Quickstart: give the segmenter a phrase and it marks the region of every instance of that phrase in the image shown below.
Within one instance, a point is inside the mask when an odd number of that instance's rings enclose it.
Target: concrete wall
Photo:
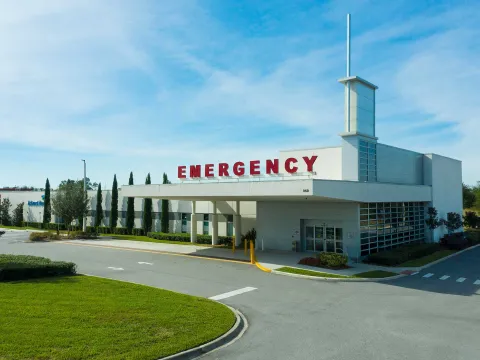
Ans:
[[[423,154],[382,144],[377,144],[377,181],[380,182],[404,184],[410,184],[419,185],[423,184]]]
[[[280,167],[279,166],[280,173],[286,174],[284,167],[280,164],[284,164],[286,159],[293,157],[299,160],[297,164],[299,173],[305,173],[307,169],[306,165],[302,158],[304,155],[310,157],[315,155],[318,156],[313,167],[313,172],[317,173],[312,177],[316,179],[338,180],[342,179],[342,147],[329,147],[327,148],[321,148],[285,151],[280,151],[279,161]]]
[[[432,206],[437,209],[439,218],[447,219],[447,212],[454,212],[463,214],[462,174],[462,165],[461,161],[434,154],[426,154],[424,157],[424,180],[426,184],[432,186],[432,202],[427,206]],[[433,231],[433,240],[431,231],[427,229],[430,239],[436,242],[440,240],[443,235],[448,232],[446,226],[442,226]],[[457,231],[463,231],[462,227]]]
[[[359,177],[359,140],[358,136],[344,136],[342,139],[342,180],[354,181],[358,181]]]
[[[342,227],[344,236],[344,249],[349,255],[354,256],[360,251],[359,230],[359,207],[358,203],[344,203],[334,202],[330,203],[322,202],[310,202],[306,203],[294,202],[258,202],[257,203],[257,245],[259,247],[263,238],[264,249],[292,250],[292,240],[300,241],[300,235],[304,230],[301,226],[302,220],[315,220]],[[304,250],[304,243],[302,247]]]

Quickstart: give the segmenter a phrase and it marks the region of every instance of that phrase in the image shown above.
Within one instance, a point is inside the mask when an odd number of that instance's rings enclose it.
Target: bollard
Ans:
[[[255,261],[254,244],[253,241],[250,241],[250,259],[252,265],[253,263],[254,265]]]

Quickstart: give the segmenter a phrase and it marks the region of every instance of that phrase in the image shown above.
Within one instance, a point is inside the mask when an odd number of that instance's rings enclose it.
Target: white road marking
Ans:
[[[480,285],[480,280],[476,280],[474,283],[474,285]]]
[[[461,277],[459,278],[455,281],[460,283],[465,281],[467,279],[463,277]]]
[[[435,274],[432,273],[428,273],[423,276],[425,278],[429,278]]]
[[[123,271],[124,269],[123,268],[113,267],[108,267],[108,269],[116,270],[119,271]]]
[[[138,264],[144,264],[149,265],[153,265],[153,263],[145,262],[138,262]]]
[[[209,299],[214,300],[219,300],[227,298],[238,295],[244,293],[252,291],[257,289],[258,288],[250,287],[246,287],[244,288],[243,288],[229,292],[217,295],[209,298]]]
[[[440,280],[445,280],[449,278],[451,276],[445,275],[441,277],[440,276]]]
[[[420,272],[414,272],[410,274],[412,276],[417,274]]]

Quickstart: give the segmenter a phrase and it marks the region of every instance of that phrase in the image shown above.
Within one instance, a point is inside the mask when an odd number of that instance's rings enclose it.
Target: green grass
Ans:
[[[105,237],[110,237],[113,239],[124,240],[139,241],[144,242],[163,243],[181,245],[193,245],[198,246],[211,247],[211,245],[194,243],[188,242],[179,241],[163,240],[159,240],[147,237],[148,236],[128,235],[122,235],[104,234],[100,234],[100,236]]]
[[[383,278],[398,275],[397,273],[379,270],[365,272],[350,276],[344,275],[340,275],[328,273],[314,271],[296,268],[288,267],[283,267],[275,270],[277,271],[295,274],[320,277],[331,278]]]
[[[440,259],[452,254],[456,252],[455,250],[439,250],[434,253],[417,259],[413,259],[398,265],[396,266],[399,267],[419,267]]]
[[[35,359],[156,359],[200,345],[216,338],[230,329],[235,321],[235,316],[228,308],[221,304],[209,300],[145,286],[85,276],[72,276],[19,282],[0,283],[0,328],[2,332],[0,339],[0,359],[18,360]]]

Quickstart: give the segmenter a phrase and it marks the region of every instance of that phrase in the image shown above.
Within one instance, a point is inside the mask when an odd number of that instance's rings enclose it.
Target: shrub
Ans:
[[[403,245],[394,249],[371,254],[366,258],[364,262],[369,263],[380,265],[390,266],[394,266],[405,262],[414,259],[420,258],[431,254],[441,249],[440,244],[432,243],[424,243],[420,244],[415,244]]]
[[[49,232],[32,232],[31,234],[30,232],[29,239],[31,241],[39,241],[56,240],[60,240],[61,238],[61,236],[56,234],[57,233]]]
[[[348,261],[348,257],[342,254],[332,253],[323,253],[325,252],[318,254],[319,265],[321,266],[325,266],[331,268],[345,268],[347,265]]]
[[[122,235],[127,235],[128,233],[128,229],[125,227],[117,227],[113,229],[113,234]]]
[[[319,266],[320,264],[320,262],[318,258],[312,257],[305,257],[307,258],[303,258],[297,263],[299,264],[311,266]]]
[[[480,227],[480,218],[476,213],[472,211],[469,211],[465,213],[464,220],[464,225],[470,228],[477,228],[479,225]]]
[[[469,242],[467,238],[463,232],[458,232],[460,233],[453,233],[446,235],[440,240],[440,244],[445,247],[451,250],[460,250],[465,248],[469,246]]]
[[[135,228],[133,229],[132,230],[132,235],[140,236],[144,236],[145,232],[144,233],[144,229],[139,228]]]
[[[24,227],[28,226],[29,227],[40,229],[43,229],[43,225],[45,224],[38,222],[22,222],[22,226]]]
[[[76,264],[69,262],[62,262],[52,261],[46,258],[40,257],[21,255],[6,255],[0,254],[0,281],[10,281],[51,276],[68,275],[74,275],[76,272]]]
[[[242,235],[241,241],[244,242],[246,241],[244,240],[253,241],[255,244],[256,236],[256,232],[255,228],[251,228],[253,229],[248,230],[246,234],[244,235]]]
[[[79,231],[71,231],[67,236],[68,239],[95,239],[99,236],[95,233]]]
[[[112,229],[109,227],[100,227],[100,226],[96,228],[96,232],[99,234],[112,234]]]
[[[448,212],[447,214],[447,218],[446,222],[445,219],[443,222],[446,226],[448,230],[449,233],[453,233],[455,230],[459,229],[462,225],[462,220],[460,214],[453,212]]]
[[[471,229],[465,232],[466,235],[468,240],[469,246],[480,244],[480,229]]]

